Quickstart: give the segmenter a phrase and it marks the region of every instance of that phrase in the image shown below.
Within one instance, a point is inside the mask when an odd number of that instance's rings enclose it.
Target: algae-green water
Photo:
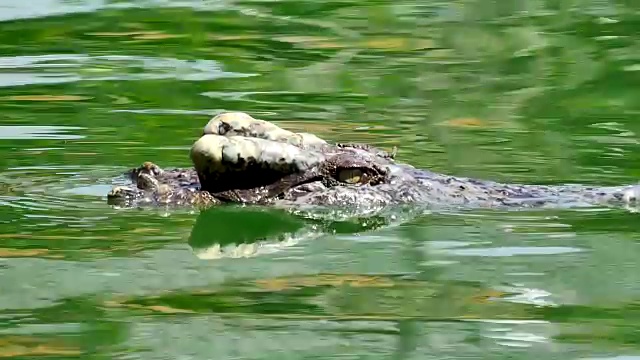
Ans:
[[[164,167],[190,166],[188,150],[210,117],[221,111],[243,111],[291,130],[312,132],[330,141],[364,142],[386,149],[397,147],[399,161],[454,175],[521,183],[631,184],[640,180],[640,78],[639,9],[632,1],[280,1],[4,0],[0,6],[0,358],[162,359],[634,359],[640,358],[640,270],[639,214],[625,208],[568,210],[431,212],[391,226],[371,227],[343,223],[330,232],[288,213],[251,208],[222,208],[201,212],[184,209],[117,209],[106,204],[106,195],[123,171],[150,160]]]

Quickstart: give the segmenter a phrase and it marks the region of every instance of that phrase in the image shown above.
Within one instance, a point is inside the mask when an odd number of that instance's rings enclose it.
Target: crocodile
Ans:
[[[265,120],[256,119],[243,112],[225,112],[215,116],[205,126],[202,135],[191,147],[190,154],[193,168],[164,169],[149,161],[125,174],[131,184],[114,187],[107,196],[109,203],[123,207],[166,206],[206,207],[231,203],[267,205],[291,209],[308,208],[350,208],[353,214],[371,214],[395,206],[474,208],[528,209],[535,208],[567,208],[597,206],[630,206],[637,203],[640,196],[640,185],[608,186],[514,184],[442,174],[396,161],[395,151],[389,152],[365,144],[349,143],[332,144],[312,134],[291,132]]]

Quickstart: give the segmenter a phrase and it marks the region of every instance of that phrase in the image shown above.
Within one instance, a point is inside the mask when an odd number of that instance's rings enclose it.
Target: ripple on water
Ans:
[[[52,210],[87,209],[98,207],[105,207],[104,199],[107,193],[115,183],[125,181],[114,176],[122,172],[122,169],[111,167],[89,166],[41,166],[37,167],[16,167],[0,173],[0,183],[6,184],[8,189],[6,194],[0,195],[0,202],[5,206],[35,211]]]
[[[88,261],[99,258],[134,257],[143,252],[158,249],[174,243],[184,244],[193,218],[184,211],[178,211],[169,219],[157,213],[166,209],[152,209],[148,211],[130,211],[114,209],[106,203],[106,195],[113,186],[126,181],[124,176],[117,176],[124,171],[110,166],[72,166],[31,167],[13,168],[0,174],[0,185],[7,184],[0,188],[0,216],[4,223],[4,231],[1,235],[0,256],[6,265],[14,266],[28,258],[48,259],[48,261],[75,260]],[[58,265],[42,263],[54,269],[58,269]],[[196,258],[191,251],[184,249],[191,257]]]
[[[537,246],[535,247],[497,247],[475,248],[449,250],[446,252],[453,255],[464,256],[498,257],[503,257],[523,255],[525,256],[534,255],[555,255],[580,252],[584,250],[575,247],[549,246]]]
[[[52,55],[0,57],[0,87],[40,84],[57,84],[84,81],[126,81],[172,79],[187,81],[204,81],[225,78],[241,78],[255,76],[254,74],[244,74],[224,71],[220,63],[212,60],[185,60],[169,58],[116,55],[95,56],[68,54]]]

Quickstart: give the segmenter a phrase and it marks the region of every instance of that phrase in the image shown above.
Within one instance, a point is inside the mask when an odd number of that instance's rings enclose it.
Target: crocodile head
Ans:
[[[114,188],[108,195],[108,203],[124,207],[157,206],[208,206],[226,203],[263,204],[293,208],[300,208],[306,206],[343,206],[363,209],[414,200],[419,195],[411,185],[415,180],[393,161],[393,155],[364,144],[330,144],[314,135],[303,133],[294,133],[262,120],[257,120],[243,113],[225,113],[215,117],[206,125],[202,136],[193,145],[190,152],[193,168],[179,169],[163,169],[150,162],[128,172],[127,176],[132,184]]]

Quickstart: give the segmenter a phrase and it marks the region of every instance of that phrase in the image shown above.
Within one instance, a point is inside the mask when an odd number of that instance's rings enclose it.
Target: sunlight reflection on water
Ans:
[[[91,0],[76,0],[72,1],[58,0],[32,0],[28,1],[12,1],[8,3],[0,4],[0,21],[19,19],[33,18],[66,14],[97,11],[103,9],[116,9],[136,8],[141,6],[172,7],[190,7],[194,9],[205,10],[212,10],[223,9],[229,5],[223,0],[181,0],[177,1],[161,0],[147,0],[141,1],[137,0],[123,1]]]
[[[7,140],[18,140],[41,139],[75,140],[84,138],[87,136],[81,135],[68,134],[67,132],[74,130],[82,130],[87,129],[82,127],[60,126],[43,126],[40,125],[36,126],[0,126],[0,139]]]
[[[221,63],[211,60],[183,60],[171,58],[159,58],[123,55],[114,55],[94,56],[74,54],[58,54],[52,55],[0,57],[0,87],[6,87],[33,84],[57,84],[81,81],[126,81],[172,79],[187,81],[204,81],[222,78],[243,78],[255,76],[255,74],[243,74],[223,71]]]

